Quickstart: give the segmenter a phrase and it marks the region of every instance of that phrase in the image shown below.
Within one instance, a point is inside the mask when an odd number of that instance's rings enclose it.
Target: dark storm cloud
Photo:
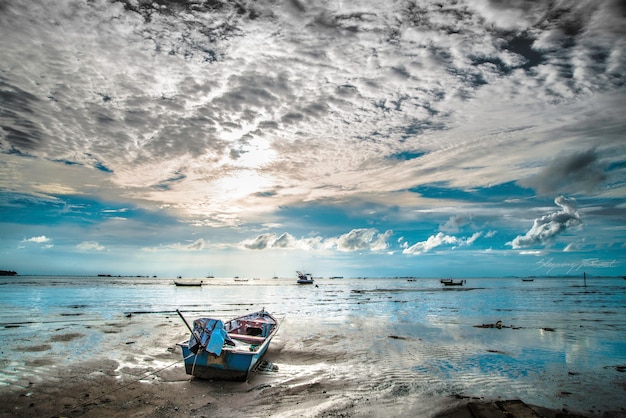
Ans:
[[[542,170],[537,175],[519,182],[521,186],[533,188],[540,194],[569,193],[583,192],[590,193],[597,191],[601,184],[607,177],[604,171],[604,167],[595,150],[589,150],[583,152],[563,155],[555,158]]]

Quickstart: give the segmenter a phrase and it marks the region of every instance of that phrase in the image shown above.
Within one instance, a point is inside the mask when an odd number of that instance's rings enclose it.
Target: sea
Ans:
[[[189,322],[200,316],[228,319],[264,308],[282,322],[275,341],[283,350],[268,351],[267,360],[276,365],[276,379],[293,379],[294,375],[308,381],[335,382],[352,398],[390,394],[399,399],[428,399],[450,396],[454,397],[518,399],[533,405],[599,415],[613,411],[626,412],[626,281],[622,278],[535,278],[531,281],[518,278],[467,278],[462,286],[444,286],[438,278],[316,278],[314,285],[296,285],[296,278],[204,278],[202,287],[175,287],[173,278],[131,277],[16,276],[0,278],[0,391],[24,384],[24,374],[31,382],[39,367],[42,375],[54,373],[54,367],[94,355],[111,356],[123,361],[125,345],[151,335],[153,349],[159,351],[158,335],[161,331],[163,344],[176,351],[175,341],[189,335],[182,318]],[[145,324],[167,322],[168,327],[144,327],[124,336],[125,344],[107,344],[115,334],[114,325],[139,319]]]

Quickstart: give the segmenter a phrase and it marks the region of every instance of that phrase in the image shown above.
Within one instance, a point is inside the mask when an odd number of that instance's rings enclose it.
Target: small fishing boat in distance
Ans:
[[[189,325],[179,310],[176,310],[187,326],[191,333],[189,340],[177,344],[182,348],[182,353],[187,374],[203,379],[209,379],[239,381],[247,381],[250,372],[256,366],[267,350],[272,338],[278,330],[278,322],[271,314],[263,310],[248,314],[223,322],[219,319],[207,318],[199,318],[193,321],[193,328]]]
[[[196,287],[202,286],[203,284],[203,280],[198,281],[194,281],[180,280],[180,277],[179,280],[175,280],[174,283],[177,286]]]
[[[298,278],[297,283],[300,284],[314,284],[314,280],[311,273],[303,273],[299,271],[296,271]]]
[[[465,284],[465,280],[461,280],[455,281],[451,279],[441,279],[440,282],[446,286],[462,286]]]

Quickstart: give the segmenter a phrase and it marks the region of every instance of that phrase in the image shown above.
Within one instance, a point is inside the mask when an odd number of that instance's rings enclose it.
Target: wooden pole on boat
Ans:
[[[586,287],[586,272],[582,273],[584,274],[584,287]]]
[[[187,321],[182,314],[179,309],[176,309],[176,311],[183,321],[191,333],[193,333],[193,330]]]

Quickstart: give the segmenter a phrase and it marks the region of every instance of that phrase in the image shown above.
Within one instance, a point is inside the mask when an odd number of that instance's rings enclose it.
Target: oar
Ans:
[[[183,321],[197,342],[200,347],[200,349],[204,349],[205,347],[200,343],[201,339],[200,336],[197,331],[195,333],[194,331],[182,314],[179,309],[176,309],[176,311]],[[195,354],[197,354],[197,351],[195,351],[190,347],[189,347],[191,351]],[[195,366],[195,361],[194,363],[194,368]]]
[[[176,309],[176,311],[183,321],[191,333],[193,334],[193,330],[192,328],[182,314],[179,309]]]

